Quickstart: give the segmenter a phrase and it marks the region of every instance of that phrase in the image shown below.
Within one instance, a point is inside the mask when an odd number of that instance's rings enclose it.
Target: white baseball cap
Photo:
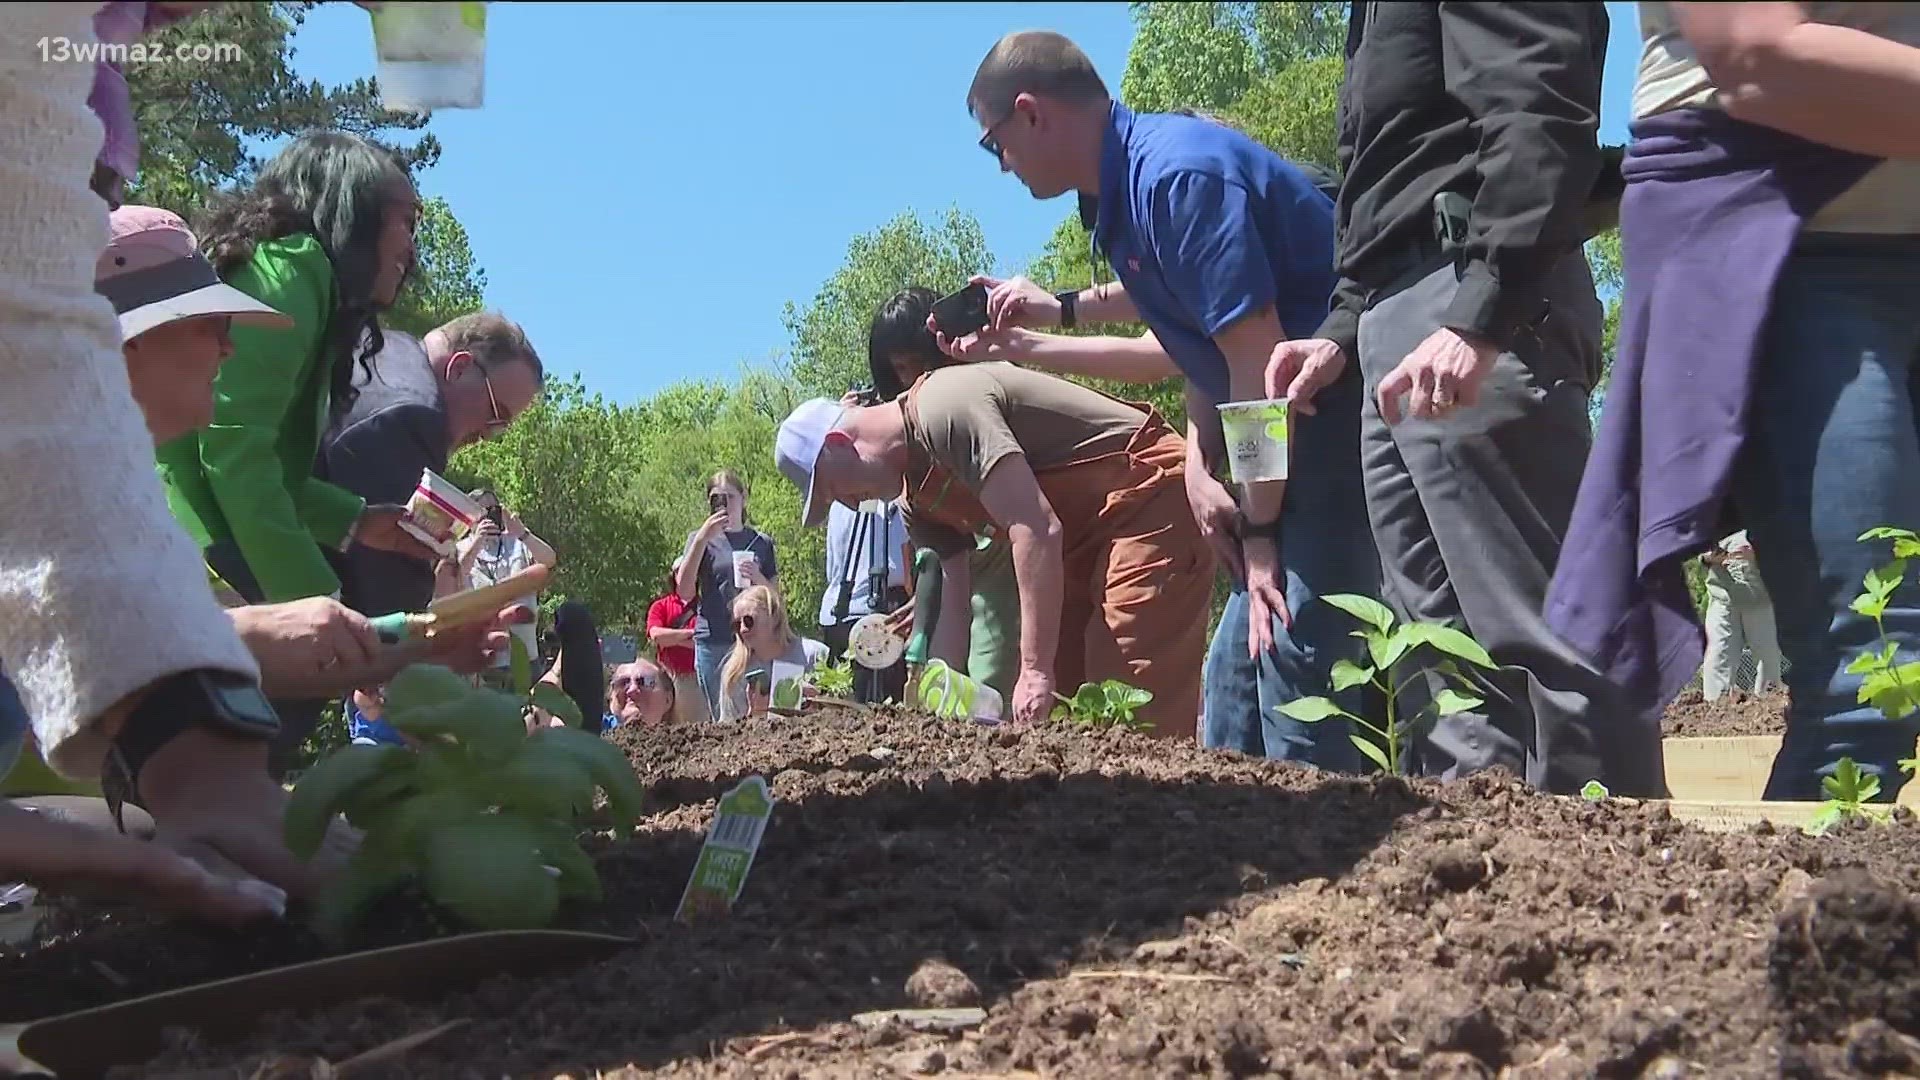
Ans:
[[[803,492],[802,523],[805,528],[818,528],[826,519],[830,506],[828,502],[817,498],[815,468],[828,436],[840,423],[847,410],[837,402],[824,398],[814,398],[800,404],[780,426],[776,436],[774,452],[777,466],[787,479]]]

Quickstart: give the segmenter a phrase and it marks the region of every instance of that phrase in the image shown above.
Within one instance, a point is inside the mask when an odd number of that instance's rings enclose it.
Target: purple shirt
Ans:
[[[105,127],[105,140],[96,162],[124,181],[138,173],[139,143],[127,81],[117,65],[103,59],[96,63],[94,83],[87,102]],[[104,45],[125,46],[137,42],[146,34],[178,20],[181,16],[167,12],[154,3],[117,1],[104,4],[94,17],[93,28],[98,40]]]
[[[1805,221],[1877,162],[1734,119],[1715,109],[1687,109],[1653,116],[1632,124],[1633,140],[1621,168],[1628,183],[1620,206],[1625,283],[1617,356],[1601,420],[1545,607],[1548,625],[1600,667],[1622,695],[1623,713],[1601,747],[1608,786],[1624,793],[1665,792],[1659,715],[1700,667],[1703,639],[1684,577],[1684,561],[1738,527],[1724,520],[1733,465],[1744,441],[1750,387],[1775,280]]]

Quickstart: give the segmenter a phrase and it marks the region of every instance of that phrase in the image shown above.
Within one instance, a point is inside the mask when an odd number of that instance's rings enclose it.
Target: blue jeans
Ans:
[[[1294,621],[1290,632],[1276,618],[1272,631],[1277,646],[1257,661],[1248,656],[1249,618],[1245,588],[1235,588],[1216,628],[1204,666],[1203,745],[1314,765],[1331,771],[1361,772],[1362,759],[1350,740],[1351,725],[1340,717],[1307,724],[1277,713],[1277,706],[1307,696],[1330,696],[1344,709],[1378,721],[1360,687],[1333,696],[1327,679],[1335,660],[1363,661],[1364,643],[1349,634],[1359,626],[1350,616],[1318,600],[1323,596],[1348,592],[1379,598],[1379,564],[1367,511],[1360,459],[1360,399],[1363,387],[1357,366],[1350,365],[1345,377],[1316,396],[1317,415],[1293,419],[1293,476],[1288,480],[1279,531],[1282,562],[1287,572],[1287,602]]]
[[[1881,798],[1891,800],[1907,780],[1896,761],[1913,756],[1920,717],[1889,721],[1874,707],[1855,700],[1862,676],[1845,671],[1852,659],[1880,645],[1880,632],[1872,620],[1850,610],[1866,572],[1890,560],[1888,541],[1858,542],[1859,534],[1880,524],[1920,531],[1920,431],[1916,427],[1916,367],[1920,362],[1920,242],[1869,238],[1868,244],[1822,237],[1791,255],[1777,284],[1757,363],[1745,439],[1735,467],[1731,495],[1773,603],[1790,696],[1786,732],[1763,797],[1770,800],[1822,800],[1821,779],[1845,756],[1881,779]],[[1920,661],[1920,566],[1914,566],[1883,615],[1888,640],[1897,645],[1896,665]]]
[[[708,715],[717,718],[721,715],[718,704],[720,695],[720,672],[726,658],[731,652],[734,642],[730,637],[717,636],[712,638],[695,637],[694,644],[696,677],[708,704]]]

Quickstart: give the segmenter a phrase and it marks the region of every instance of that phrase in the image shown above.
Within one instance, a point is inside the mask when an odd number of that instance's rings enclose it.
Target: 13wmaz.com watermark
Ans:
[[[76,41],[63,37],[42,37],[36,43],[41,61],[49,63],[112,63],[121,66],[160,63],[226,63],[241,60],[244,54],[240,45],[233,43],[183,42],[171,46],[154,42],[114,43],[95,41]]]

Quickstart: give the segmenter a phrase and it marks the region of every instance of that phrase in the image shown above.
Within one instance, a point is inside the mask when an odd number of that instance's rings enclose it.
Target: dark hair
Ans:
[[[438,328],[452,350],[470,352],[483,372],[491,372],[505,362],[520,361],[530,365],[537,388],[544,385],[544,366],[521,327],[500,315],[488,312],[477,312],[458,317]]]
[[[359,394],[354,381],[357,366],[371,375],[373,359],[385,345],[372,288],[379,274],[378,247],[388,204],[403,185],[410,192],[413,184],[406,170],[390,152],[365,139],[344,132],[324,131],[302,134],[267,162],[250,189],[217,197],[204,213],[199,230],[207,254],[224,278],[249,262],[258,243],[303,233],[314,235],[330,261],[335,278],[335,304],[323,332],[331,355],[330,402],[334,416],[344,415]]]
[[[883,303],[873,318],[869,330],[868,349],[870,376],[875,394],[881,402],[891,401],[905,391],[906,386],[893,367],[892,358],[898,355],[908,356],[927,371],[957,363],[939,349],[926,323],[932,308],[941,296],[933,290],[917,286],[902,290]]]
[[[1014,100],[1022,93],[1045,94],[1063,99],[1090,103],[1107,101],[1111,95],[1088,56],[1066,36],[1051,31],[1020,31],[1003,36],[980,63],[968,92],[968,111],[982,122],[996,123],[1012,111]]]
[[[587,730],[598,734],[600,729],[599,718],[605,712],[607,693],[606,677],[597,627],[589,609],[581,601],[567,600],[556,609],[553,620],[553,632],[559,643],[561,688],[580,708]]]

